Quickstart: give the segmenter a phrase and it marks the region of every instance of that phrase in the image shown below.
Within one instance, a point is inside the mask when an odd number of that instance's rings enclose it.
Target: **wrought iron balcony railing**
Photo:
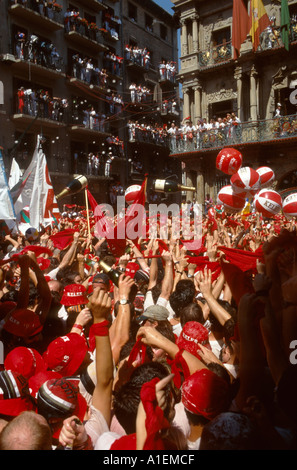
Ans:
[[[199,64],[201,67],[205,67],[217,64],[232,59],[232,41],[223,44],[217,45],[213,47],[208,50],[202,51],[199,52]]]
[[[281,33],[281,27],[270,26],[261,33],[260,38],[260,45],[258,50],[261,51],[273,49],[280,47],[283,47],[283,43]],[[292,18],[290,28],[290,33],[289,37],[290,43],[297,41],[297,20]]]
[[[297,137],[297,114],[266,120],[252,121],[235,123],[222,128],[206,130],[200,130],[186,134],[180,133],[175,137],[169,138],[169,144],[171,153],[173,154],[207,150],[218,148],[222,148],[228,145],[238,145],[250,143],[265,142],[289,139],[293,137]]]

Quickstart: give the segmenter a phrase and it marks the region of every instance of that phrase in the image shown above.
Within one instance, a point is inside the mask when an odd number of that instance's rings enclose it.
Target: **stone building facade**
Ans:
[[[208,192],[215,199],[220,188],[229,183],[230,178],[218,171],[215,164],[218,152],[224,147],[232,146],[240,150],[244,159],[244,165],[256,168],[260,166],[270,166],[276,173],[275,189],[286,192],[291,184],[297,187],[296,172],[296,148],[297,128],[295,91],[297,84],[296,52],[297,48],[297,0],[288,0],[291,20],[290,33],[290,47],[288,52],[282,43],[280,29],[280,1],[263,1],[272,26],[263,32],[258,50],[254,52],[250,35],[242,44],[239,57],[234,61],[232,42],[232,24],[233,2],[229,0],[222,2],[215,0],[173,0],[174,9],[180,20],[181,53],[179,79],[182,85],[183,99],[183,117],[189,117],[195,126],[200,119],[205,119],[209,123],[212,118],[223,118],[229,113],[234,113],[241,121],[235,133],[227,135],[222,132],[208,131],[199,135],[199,141],[183,142],[178,151],[171,153],[174,157],[178,156],[183,162],[189,185],[197,187],[197,200],[202,203]],[[274,119],[278,102],[281,106],[281,118]],[[249,10],[250,2],[247,0],[245,4]],[[192,194],[186,195],[191,200]]]

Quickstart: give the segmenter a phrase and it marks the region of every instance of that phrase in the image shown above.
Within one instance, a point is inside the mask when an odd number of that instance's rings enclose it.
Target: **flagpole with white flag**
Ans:
[[[19,197],[15,204],[15,210],[18,215],[24,207],[29,206],[29,217],[31,226],[39,230],[41,226],[46,226],[51,224],[53,217],[59,218],[60,214],[50,178],[45,155],[41,143],[41,136],[38,136],[37,143],[32,160],[23,177],[25,184]]]

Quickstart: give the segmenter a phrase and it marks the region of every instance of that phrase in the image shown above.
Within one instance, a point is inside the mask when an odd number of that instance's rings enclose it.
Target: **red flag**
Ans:
[[[88,191],[88,195],[91,207],[94,211],[96,223],[98,221],[100,231],[105,237],[108,243],[110,249],[114,256],[119,257],[124,254],[126,246],[126,238],[135,239],[138,237],[133,238],[129,232],[127,236],[127,230],[135,217],[135,212],[137,212],[137,206],[143,206],[143,211],[146,198],[146,188],[147,178],[145,178],[134,203],[129,206],[124,217],[116,224],[114,223],[104,215],[100,209],[104,208],[104,205],[98,206],[95,200]],[[94,208],[97,207],[96,214]],[[102,227],[105,229],[103,233]],[[144,233],[145,231],[145,225],[144,227]]]
[[[249,21],[249,16],[245,5],[243,0],[233,0],[233,12],[232,35],[233,58],[237,59],[239,55],[241,45],[246,38],[250,30]]]
[[[58,232],[56,234],[49,236],[52,241],[54,246],[59,249],[62,250],[69,246],[69,244],[71,244],[73,240],[73,236],[75,232],[75,230],[71,229],[66,229],[66,230]]]
[[[251,270],[255,271],[257,267],[257,259],[262,260],[263,258],[263,254],[261,249],[259,249],[254,252],[224,247],[226,246],[218,246],[218,251],[223,251],[225,254],[226,260],[232,264],[238,267],[241,271],[245,272]]]

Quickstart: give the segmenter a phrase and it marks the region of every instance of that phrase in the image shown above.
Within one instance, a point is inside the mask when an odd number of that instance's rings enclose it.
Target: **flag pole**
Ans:
[[[90,230],[89,210],[88,199],[87,188],[86,186],[85,191],[85,199],[87,215],[88,234],[90,238],[91,233]]]

